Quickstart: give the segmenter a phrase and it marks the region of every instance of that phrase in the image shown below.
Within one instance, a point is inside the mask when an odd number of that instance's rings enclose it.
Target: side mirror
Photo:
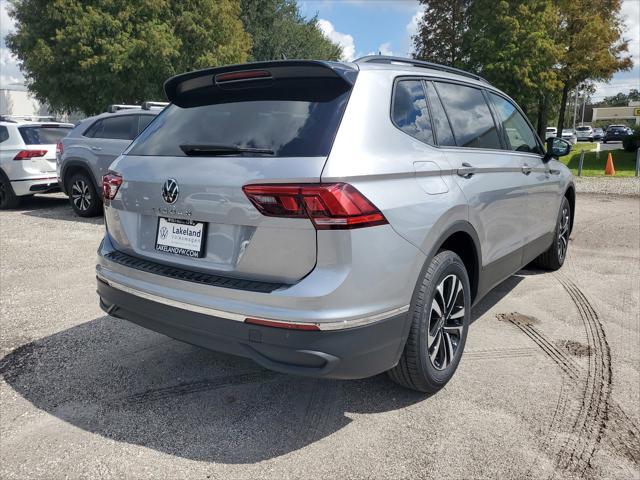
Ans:
[[[547,151],[544,157],[544,161],[548,161],[553,158],[558,158],[566,155],[570,153],[571,149],[571,144],[570,142],[559,137],[551,137],[546,140],[546,149]]]

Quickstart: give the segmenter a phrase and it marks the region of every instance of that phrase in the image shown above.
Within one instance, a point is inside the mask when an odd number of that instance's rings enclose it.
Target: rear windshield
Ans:
[[[56,144],[60,140],[69,134],[73,127],[55,126],[22,126],[24,127],[17,127],[26,145]]]
[[[275,157],[308,157],[328,155],[345,108],[349,92],[343,89],[332,94],[306,98],[298,96],[288,99],[286,95],[271,95],[261,98],[259,93],[255,92],[246,100],[233,96],[228,103],[220,102],[184,107],[173,104],[166,108],[133,143],[126,154],[148,156],[186,156],[179,145],[210,145],[265,149],[273,151]]]
[[[610,127],[608,130],[608,131],[613,132],[617,132],[626,131],[625,127]]]
[[[579,131],[586,131],[590,130],[590,127],[577,127],[576,130]]]

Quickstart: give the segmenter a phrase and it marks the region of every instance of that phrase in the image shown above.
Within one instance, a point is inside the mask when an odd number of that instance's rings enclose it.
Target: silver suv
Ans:
[[[405,59],[375,56],[348,63],[309,61],[280,61],[212,68],[172,77],[164,85],[171,103],[122,154],[103,178],[106,233],[99,249],[97,273],[100,304],[106,312],[194,345],[251,358],[266,368],[286,373],[347,379],[367,377],[386,371],[402,386],[431,393],[443,387],[459,365],[469,327],[471,307],[494,286],[535,259],[544,269],[559,269],[565,260],[575,204],[575,191],[569,170],[556,159],[571,149],[566,140],[550,138],[546,150],[522,112],[511,99],[479,77],[448,67]]]
[[[146,102],[141,105],[111,105],[106,113],[88,118],[79,123],[59,145],[57,161],[57,174],[61,188],[69,197],[70,203],[76,214],[82,217],[92,217],[100,214],[102,210],[101,187],[102,177],[107,171],[109,166],[123,151],[140,132],[144,129],[166,104],[161,102]]]

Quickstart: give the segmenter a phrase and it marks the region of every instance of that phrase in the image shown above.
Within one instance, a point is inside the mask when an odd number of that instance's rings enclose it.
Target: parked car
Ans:
[[[455,372],[462,355],[471,318],[471,309],[490,289],[532,261],[549,270],[559,269],[565,260],[575,207],[575,189],[570,171],[556,158],[570,152],[570,143],[557,137],[547,141],[547,150],[516,103],[481,77],[449,67],[396,57],[368,56],[351,63],[312,61],[276,61],[212,68],[175,76],[164,84],[171,105],[119,156],[103,179],[106,228],[96,268],[100,306],[108,313],[198,346],[251,358],[264,367],[284,373],[347,379],[368,377],[386,371],[399,385],[431,393],[443,387]]]
[[[572,129],[563,129],[562,132],[562,138],[566,140],[572,144],[576,144],[577,142],[577,136],[576,132]]]
[[[102,177],[107,171],[109,166],[131,142],[150,123],[166,104],[159,102],[147,102],[142,105],[113,105],[109,107],[108,112],[88,118],[79,123],[59,144],[58,150],[57,175],[62,189],[68,196],[74,212],[81,217],[92,217],[100,214],[102,210],[101,185]]]
[[[577,141],[592,141],[594,140],[593,133],[593,128],[589,126],[578,126],[580,127],[576,127],[576,135]]]
[[[620,143],[627,134],[626,126],[619,125],[613,125],[608,127],[603,138],[603,143],[620,141]]]
[[[549,138],[553,138],[557,136],[557,128],[553,127],[547,127],[546,129],[545,136],[545,140]]]
[[[593,139],[597,141],[603,139],[605,134],[604,130],[601,128],[595,128],[593,134]]]
[[[46,118],[35,117],[3,116],[0,119],[0,209],[16,208],[23,197],[32,195],[36,193],[46,193],[59,191],[58,181],[56,175],[56,143],[71,130],[74,125],[50,120]]]

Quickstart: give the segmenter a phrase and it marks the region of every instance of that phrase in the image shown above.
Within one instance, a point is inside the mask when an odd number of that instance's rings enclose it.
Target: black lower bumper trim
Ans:
[[[298,331],[253,325],[183,310],[141,298],[114,288],[98,280],[98,292],[102,309],[114,317],[121,318],[182,341],[212,350],[250,358],[266,368],[283,373],[319,377],[347,379],[365,378],[386,371],[397,363],[405,342],[407,314],[401,314],[369,325],[342,330],[322,331]]]

